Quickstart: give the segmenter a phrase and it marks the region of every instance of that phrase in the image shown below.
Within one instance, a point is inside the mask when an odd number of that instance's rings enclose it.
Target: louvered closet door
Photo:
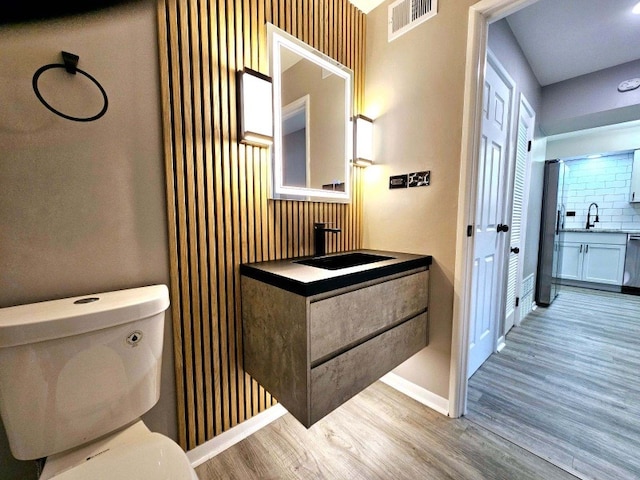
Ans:
[[[525,206],[526,175],[530,156],[528,145],[533,136],[533,130],[535,115],[525,98],[521,96],[519,108],[516,149],[516,161],[515,165],[510,236],[510,250],[507,255],[508,266],[504,330],[503,334],[506,335],[513,326],[517,317],[518,319],[519,308],[516,304],[516,300],[520,295],[522,288],[522,264],[524,241],[523,235],[524,215],[526,211]]]

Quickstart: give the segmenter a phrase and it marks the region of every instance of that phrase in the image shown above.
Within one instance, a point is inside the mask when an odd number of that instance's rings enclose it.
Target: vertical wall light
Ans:
[[[250,68],[246,68],[242,71],[237,71],[238,122],[238,139],[243,143],[258,146],[270,146],[273,142],[273,99],[271,78]]]
[[[354,120],[354,164],[361,166],[368,166],[373,164],[373,120],[362,115],[357,115]]]

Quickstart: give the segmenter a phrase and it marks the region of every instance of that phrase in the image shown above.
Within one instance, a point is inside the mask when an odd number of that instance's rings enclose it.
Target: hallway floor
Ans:
[[[470,380],[467,419],[524,448],[581,478],[604,480],[640,479],[640,297],[563,286],[560,294],[550,307],[537,309],[507,335],[506,346],[500,353],[492,355]]]

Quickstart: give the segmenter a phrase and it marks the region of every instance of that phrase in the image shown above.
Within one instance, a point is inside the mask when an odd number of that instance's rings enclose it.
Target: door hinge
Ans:
[[[473,232],[473,228],[472,225],[468,225],[467,228],[467,237],[471,237]]]
[[[529,139],[527,147],[527,151],[530,152],[532,148],[532,141],[530,140]]]
[[[519,301],[520,301],[519,297],[516,297],[515,302],[515,306],[518,307],[519,305]]]

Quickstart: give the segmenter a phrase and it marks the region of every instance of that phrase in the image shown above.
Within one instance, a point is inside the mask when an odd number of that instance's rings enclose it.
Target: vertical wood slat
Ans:
[[[220,98],[220,105],[219,118],[220,126],[218,151],[216,161],[217,170],[215,176],[217,184],[216,197],[219,207],[216,213],[218,248],[219,253],[217,257],[217,289],[219,304],[218,318],[220,354],[220,372],[221,390],[220,407],[222,414],[220,429],[224,431],[230,428],[229,415],[229,400],[230,376],[229,367],[229,316],[227,295],[231,288],[226,270],[228,261],[231,256],[229,237],[231,233],[229,186],[229,142],[227,136],[229,129],[229,68],[218,68],[218,86]],[[228,65],[228,58],[229,54],[227,36],[226,5],[224,0],[214,0],[217,5],[218,17],[218,60],[220,65]]]
[[[188,196],[194,198],[190,211],[190,233],[198,247],[192,253],[192,271],[199,272],[195,279],[191,275],[192,290],[198,293],[194,296],[193,341],[196,346],[208,347],[205,337],[206,328],[204,319],[209,318],[207,291],[207,280],[208,270],[206,254],[206,249],[202,247],[206,242],[206,224],[204,210],[207,203],[197,201],[196,192],[204,190],[204,159],[202,149],[202,145],[192,140],[188,155],[192,155],[195,161],[187,170]],[[189,75],[183,74],[185,82],[190,81],[190,99],[202,97],[200,70],[202,62],[199,56],[200,39],[193,32],[198,30],[199,16],[194,3],[190,3],[184,13],[185,21],[189,26],[189,39],[185,47],[191,60],[185,69],[189,71]],[[194,350],[194,357],[196,384],[196,411],[206,411],[205,405],[206,377],[204,369],[207,356]],[[194,139],[201,135],[203,123],[201,105],[194,103],[191,108],[190,135]],[[197,442],[204,442],[206,437],[206,415],[197,415]]]
[[[169,238],[171,238],[170,249],[170,267],[172,275],[179,271],[179,264],[180,254],[177,240],[178,234],[177,208],[175,203],[177,199],[177,186],[175,181],[174,148],[175,135],[174,128],[174,110],[166,107],[167,102],[171,102],[173,86],[173,64],[174,58],[169,54],[172,50],[168,25],[170,22],[169,7],[164,0],[158,0],[158,33],[159,51],[164,53],[159,56],[160,72],[160,88],[163,101],[163,116],[162,120],[163,136],[163,145],[165,156],[167,216]],[[184,368],[182,321],[172,321],[175,369],[182,372]],[[181,283],[177,281],[172,281],[170,287],[172,302],[171,308],[172,318],[182,319],[180,302],[181,294],[180,288]],[[186,404],[184,397],[186,390],[184,373],[176,378],[176,390],[179,403]],[[186,444],[186,415],[179,415],[177,421],[180,444]]]
[[[214,428],[214,435],[222,432],[222,403],[223,399],[222,372],[222,342],[219,341],[221,328],[220,326],[221,320],[219,313],[221,308],[221,301],[218,291],[218,260],[224,250],[220,243],[221,238],[218,234],[222,217],[222,202],[219,194],[221,178],[219,162],[221,158],[222,141],[221,114],[222,103],[219,84],[219,54],[218,13],[217,3],[209,0],[209,30],[208,34],[210,46],[210,71],[209,76],[211,84],[212,121],[213,127],[212,137],[203,141],[211,141],[212,155],[208,160],[210,166],[209,209],[211,213],[208,219],[209,239],[210,249],[212,257],[210,262],[212,271],[209,276],[210,280],[209,290],[212,301],[215,301],[215,308],[212,312],[211,324],[212,342],[214,349],[211,360],[214,368],[213,391],[208,393],[213,396],[214,412],[213,424]]]
[[[275,399],[244,372],[242,362],[242,332],[239,291],[239,263],[312,254],[312,224],[316,221],[334,222],[343,232],[329,237],[328,247],[331,252],[361,248],[362,177],[360,168],[354,168],[352,178],[352,203],[346,204],[269,200],[270,156],[267,149],[242,145],[237,142],[235,72],[245,66],[264,72],[268,71],[266,22],[271,22],[346,65],[354,71],[354,112],[363,108],[365,16],[346,0],[158,0],[158,19],[168,220],[170,251],[172,310],[177,393],[179,442],[184,449],[191,449],[276,403]]]

